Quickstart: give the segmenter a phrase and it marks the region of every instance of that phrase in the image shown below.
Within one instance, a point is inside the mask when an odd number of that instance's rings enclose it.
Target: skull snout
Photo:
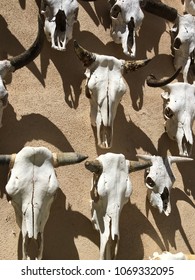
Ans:
[[[98,139],[98,145],[102,148],[107,149],[111,148],[112,144],[112,127],[110,126],[105,126],[103,125],[105,124],[101,123],[100,128]]]

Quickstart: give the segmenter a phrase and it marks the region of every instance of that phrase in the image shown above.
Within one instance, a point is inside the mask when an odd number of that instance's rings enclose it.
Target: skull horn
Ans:
[[[58,153],[53,153],[54,166],[56,167],[68,165],[79,163],[88,158],[88,156],[72,152],[60,152]]]
[[[76,54],[78,57],[83,63],[85,67],[89,67],[96,59],[95,54],[93,54],[93,53],[86,50],[79,45],[75,39],[74,42],[74,49],[76,53]]]
[[[85,164],[86,170],[87,168],[90,172],[98,174],[102,173],[103,167],[101,163],[97,160],[93,161],[86,161]]]
[[[171,77],[167,78],[163,78],[159,80],[157,80],[155,76],[152,74],[147,77],[146,82],[148,86],[153,87],[161,87],[165,86],[170,83],[177,77],[180,72],[182,68],[181,66]]]
[[[145,11],[151,13],[155,15],[163,18],[168,21],[173,22],[175,21],[178,15],[177,10],[174,8],[170,7],[167,5],[161,2],[157,2],[156,0],[142,0],[140,4],[141,8]]]
[[[193,161],[193,158],[184,157],[174,156],[170,156],[168,157],[170,164],[180,162],[188,162],[186,161],[190,162],[188,161]]]
[[[129,60],[124,62],[124,67],[123,65],[125,73],[127,73],[129,71],[135,71],[140,68],[148,64],[151,60],[152,59],[146,59],[144,60],[138,60],[132,61],[134,60]]]
[[[138,161],[129,161],[129,173],[137,171],[144,169],[145,169],[151,166],[152,164],[148,162],[149,163],[142,163]]]
[[[14,71],[23,67],[24,66],[25,66],[32,61],[38,56],[41,51],[43,45],[44,39],[44,32],[43,25],[40,15],[38,18],[38,34],[35,41],[29,49],[25,51],[21,54],[10,59],[10,62],[13,67],[13,71]]]

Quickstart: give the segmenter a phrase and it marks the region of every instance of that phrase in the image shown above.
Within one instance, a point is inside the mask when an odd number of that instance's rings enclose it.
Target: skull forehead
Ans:
[[[137,12],[140,11],[141,11],[140,4],[140,0],[130,0],[132,1],[126,0],[117,0],[115,4],[114,5],[114,6],[117,5],[121,7],[121,10],[124,17],[126,14],[126,18],[128,16],[137,16]]]
[[[67,15],[68,12],[73,12],[78,6],[78,4],[76,0],[54,0],[56,1],[52,0],[45,0],[46,4],[54,11],[55,11],[55,15],[58,11],[59,10],[64,10],[66,15]]]

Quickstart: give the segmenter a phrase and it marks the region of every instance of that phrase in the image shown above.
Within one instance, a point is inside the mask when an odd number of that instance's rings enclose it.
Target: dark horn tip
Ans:
[[[87,155],[77,154],[78,162],[81,162],[87,159],[89,157]]]

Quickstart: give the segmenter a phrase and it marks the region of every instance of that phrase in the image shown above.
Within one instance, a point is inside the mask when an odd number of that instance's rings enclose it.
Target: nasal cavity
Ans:
[[[56,15],[56,21],[55,19],[56,25],[56,29],[62,32],[65,32],[66,30],[66,16],[64,11],[62,10],[58,10],[58,13]]]

